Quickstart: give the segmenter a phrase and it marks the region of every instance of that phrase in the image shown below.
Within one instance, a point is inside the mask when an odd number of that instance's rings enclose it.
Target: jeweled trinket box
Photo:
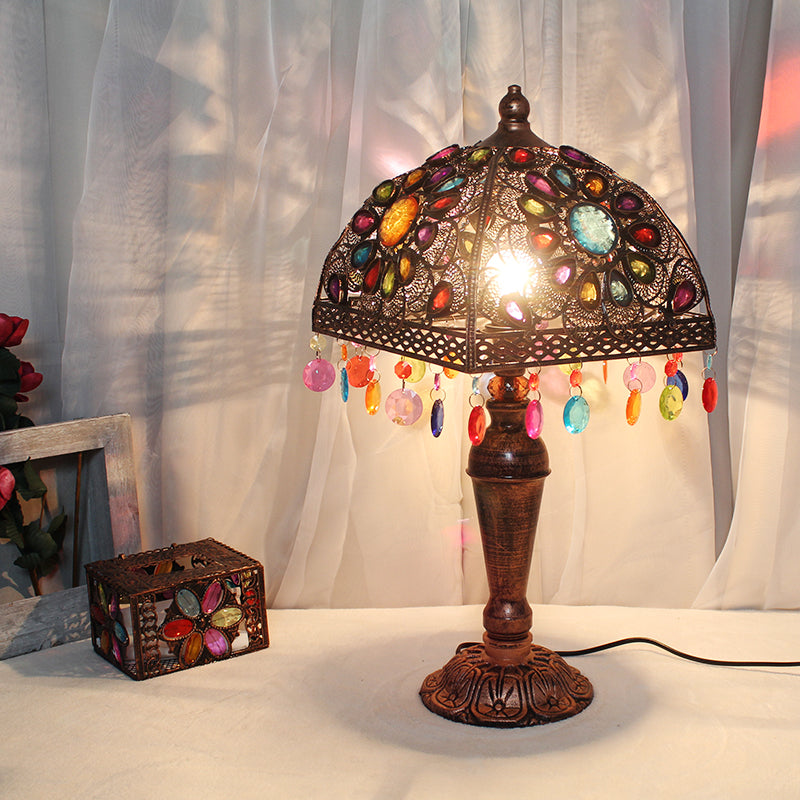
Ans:
[[[86,569],[93,648],[104,658],[134,679],[140,680],[232,657],[267,647],[269,643],[265,603],[264,571],[259,562],[211,538],[199,541],[87,564]]]

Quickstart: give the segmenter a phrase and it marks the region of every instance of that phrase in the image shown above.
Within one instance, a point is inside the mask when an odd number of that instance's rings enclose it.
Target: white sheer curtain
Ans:
[[[445,433],[435,441],[422,423],[408,430],[366,415],[357,390],[345,406],[333,391],[319,397],[304,389],[299,374],[309,357],[310,307],[324,255],[353,211],[379,180],[413,167],[445,143],[477,141],[495,129],[497,103],[509,83],[520,83],[532,104],[532,126],[544,140],[581,147],[650,190],[686,235],[700,258],[720,325],[722,406],[709,427],[699,401],[700,356],[686,356],[691,399],[678,422],[663,422],[651,391],[637,427],[625,424],[622,366],[611,362],[607,387],[597,365],[584,370],[593,423],[580,438],[566,434],[560,423],[567,378],[557,370],[544,371],[545,433],[553,470],[546,486],[530,592],[533,600],[670,606],[709,605],[799,605],[788,574],[749,568],[748,549],[764,547],[788,558],[800,535],[778,519],[793,517],[791,448],[774,519],[758,518],[761,485],[776,483],[778,466],[763,463],[757,480],[737,455],[753,434],[758,402],[776,407],[791,446],[788,349],[757,371],[767,342],[790,344],[790,329],[775,337],[761,311],[779,306],[789,321],[786,294],[770,293],[777,273],[743,266],[736,287],[731,354],[731,444],[738,472],[732,484],[726,430],[725,358],[738,233],[736,201],[747,188],[747,114],[733,111],[759,106],[761,83],[747,84],[759,55],[751,31],[767,31],[770,3],[701,2],[411,0],[247,3],[111,1],[94,71],[82,193],[75,215],[62,367],[63,417],[129,411],[134,416],[143,529],[147,547],[212,535],[262,560],[267,571],[270,601],[277,605],[418,605],[483,600],[484,578],[469,485],[464,477],[466,382],[447,383]],[[745,244],[773,267],[792,262],[790,244],[771,233],[792,228],[791,181],[759,184],[757,168]],[[792,80],[790,52],[799,42],[789,3],[774,3],[768,83],[777,99]],[[18,169],[47,182],[47,116],[35,99],[36,80],[53,83],[36,53],[26,53],[32,86],[17,93],[44,118],[39,154]],[[770,153],[797,154],[798,132],[788,128],[782,138],[760,139],[757,165]],[[758,409],[761,446],[780,436],[773,418]],[[725,589],[733,562],[759,591]],[[734,499],[734,533],[715,569],[715,532],[724,539]],[[385,395],[391,388],[393,359],[379,357]],[[3,40],[3,59],[23,53],[10,33]],[[38,268],[31,258],[17,271],[32,286]],[[28,15],[44,38],[48,9]],[[57,288],[44,296],[55,309],[60,301]],[[792,285],[787,266],[779,288]],[[73,213],[61,202],[55,216]]]

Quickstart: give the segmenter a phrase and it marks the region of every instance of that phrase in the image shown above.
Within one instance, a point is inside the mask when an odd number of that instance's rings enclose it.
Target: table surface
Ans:
[[[587,710],[572,719],[535,728],[504,730],[471,727],[442,719],[427,711],[416,694],[424,676],[447,661],[458,643],[480,638],[481,608],[467,606],[446,608],[269,611],[270,648],[225,661],[135,683],[96,655],[86,640],[0,662],[0,710],[4,719],[0,756],[0,797],[30,798],[73,797],[154,798],[158,797],[315,798],[375,799],[480,797],[659,798],[800,798],[800,668],[728,668],[688,662],[646,645],[635,645],[569,660],[593,681],[596,697]],[[534,640],[556,650],[575,649],[627,636],[649,636],[691,653],[720,659],[800,660],[800,612],[754,612],[537,606],[534,611]]]

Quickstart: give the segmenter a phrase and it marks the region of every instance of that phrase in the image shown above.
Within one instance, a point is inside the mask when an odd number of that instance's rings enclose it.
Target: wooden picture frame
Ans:
[[[130,416],[126,413],[0,432],[0,465],[23,461],[29,458],[33,461],[81,453],[87,454],[104,468],[105,481],[94,480],[88,490],[96,503],[106,504],[110,521],[111,542],[98,543],[101,549],[90,548],[91,557],[105,557],[97,553],[128,554],[141,550],[138,501],[136,487]],[[86,586],[79,586],[50,594],[0,605],[0,660],[61,643],[90,637]]]

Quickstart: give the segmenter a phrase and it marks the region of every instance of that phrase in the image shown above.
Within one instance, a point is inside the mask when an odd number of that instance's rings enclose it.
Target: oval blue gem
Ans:
[[[340,385],[341,397],[343,402],[347,402],[349,395],[349,382],[346,369],[345,367],[342,367],[340,371]]]
[[[569,215],[569,227],[574,237],[580,246],[589,253],[596,255],[606,255],[617,245],[618,233],[616,224],[611,216],[605,209],[598,205],[589,203],[581,203],[572,208]]]
[[[128,635],[126,630],[122,624],[118,621],[114,621],[114,633],[116,637],[120,644],[124,647],[128,645]]]
[[[589,420],[590,412],[588,403],[582,396],[577,395],[570,398],[565,405],[563,415],[563,419],[564,425],[567,431],[574,434],[580,433],[587,427]]]
[[[434,437],[438,437],[441,433],[443,429],[444,419],[444,410],[443,401],[439,398],[434,401],[431,412],[431,432]]]
[[[359,269],[363,269],[371,259],[374,251],[374,244],[371,240],[360,244],[351,252],[351,262],[354,268]]]
[[[674,376],[668,376],[666,381],[667,385],[676,385],[680,389],[684,402],[687,398],[689,389],[688,381],[684,373],[679,369]]]
[[[182,588],[176,593],[175,600],[177,606],[184,616],[191,618],[196,618],[200,613],[201,609],[200,602],[196,595],[190,589]]]

